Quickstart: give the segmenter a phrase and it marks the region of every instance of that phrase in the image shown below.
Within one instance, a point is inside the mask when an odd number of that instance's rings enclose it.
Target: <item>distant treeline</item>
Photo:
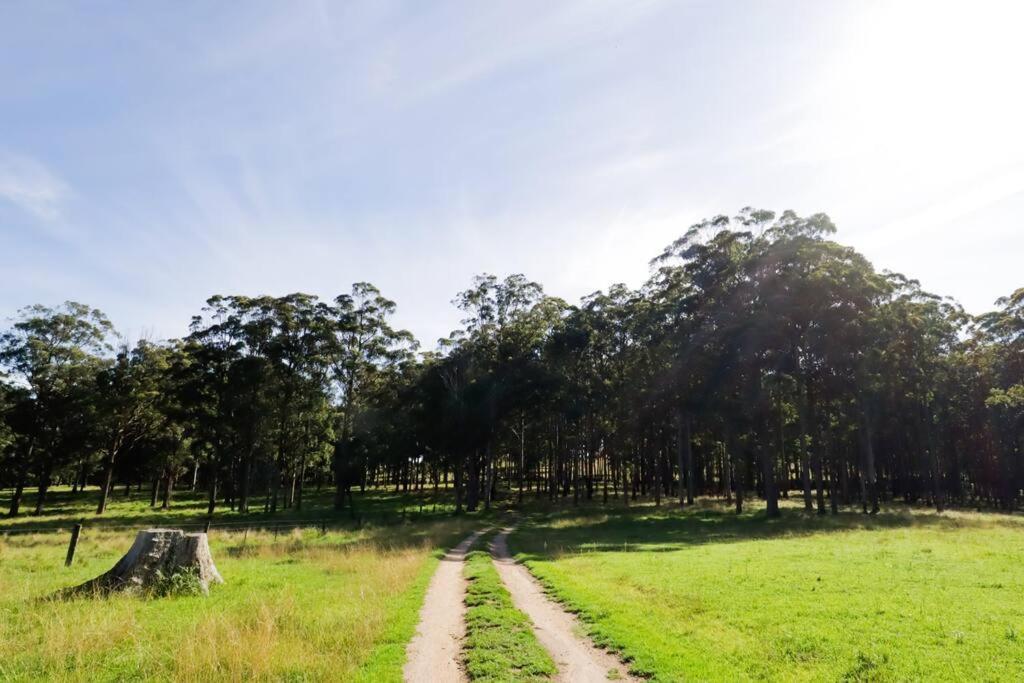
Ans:
[[[101,486],[96,511],[102,512],[115,485],[150,484],[153,505],[167,505],[176,486],[208,490],[209,509],[301,508],[306,486],[330,484],[339,509],[351,504],[352,487],[387,485],[405,489],[453,486],[458,509],[474,510],[500,496],[570,497],[627,503],[638,496],[689,504],[702,493],[727,497],[740,509],[751,492],[764,498],[768,515],[778,514],[778,497],[792,494],[820,513],[854,502],[870,513],[884,500],[1015,509],[1024,487],[1024,288],[997,302],[997,310],[975,318],[898,273],[878,273],[861,254],[832,240],[835,229],[828,216],[744,210],[736,217],[719,216],[695,225],[652,261],[652,278],[637,291],[620,284],[570,305],[520,275],[479,277],[454,300],[466,319],[435,351],[420,353],[413,336],[388,324],[396,306],[365,282],[329,302],[301,293],[281,297],[213,296],[182,339],[122,347],[103,313],[78,303],[23,309],[0,343],[0,486],[14,488],[10,514],[18,515],[26,487],[37,487],[36,512],[44,510],[47,489],[55,483]]]

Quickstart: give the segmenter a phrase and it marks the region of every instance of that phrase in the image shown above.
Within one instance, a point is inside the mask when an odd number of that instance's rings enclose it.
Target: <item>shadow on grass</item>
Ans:
[[[254,500],[247,514],[219,506],[210,519],[212,530],[272,529],[280,527],[314,526],[321,521],[331,529],[356,529],[365,525],[396,526],[415,521],[440,520],[450,516],[453,508],[451,493],[446,490],[402,493],[378,489],[353,493],[354,506],[338,510],[333,509],[333,492],[307,492],[302,510],[290,509],[264,513],[262,498]],[[26,514],[34,508],[36,496],[27,492],[22,503],[22,514],[14,518],[0,517],[0,534],[42,533],[69,529],[80,522],[89,529],[119,531],[159,526],[201,530],[208,521],[206,495],[198,492],[176,492],[169,509],[151,508],[146,492],[131,491],[126,497],[122,488],[114,491],[105,515],[94,514],[99,492],[95,489],[74,493],[66,489],[48,492],[46,507],[41,515]],[[0,495],[0,510],[6,510],[10,502],[11,490],[1,490]]]
[[[568,553],[595,552],[670,552],[698,545],[788,538],[849,531],[922,527],[953,531],[961,529],[1002,527],[1024,530],[1024,524],[1019,518],[969,513],[942,514],[893,505],[876,515],[866,515],[848,508],[836,514],[819,515],[794,507],[785,508],[779,518],[769,518],[761,511],[737,514],[724,504],[703,499],[696,505],[683,509],[666,506],[659,508],[648,505],[630,508],[594,507],[540,510],[526,515],[519,532],[510,537],[520,560],[548,559]]]

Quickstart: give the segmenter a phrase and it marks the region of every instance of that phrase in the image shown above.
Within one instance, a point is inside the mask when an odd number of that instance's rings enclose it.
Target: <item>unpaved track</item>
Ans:
[[[403,679],[408,683],[460,683],[467,680],[460,666],[461,643],[465,633],[464,621],[466,580],[463,575],[463,561],[470,547],[487,530],[480,530],[465,539],[443,557],[429,584],[420,614],[420,621],[415,635],[408,645],[406,663],[403,669]]]
[[[619,680],[639,681],[628,674],[628,669],[611,654],[594,646],[585,635],[576,617],[546,596],[541,586],[526,568],[513,560],[507,547],[507,537],[512,529],[504,529],[495,538],[491,548],[495,566],[510,594],[515,607],[529,616],[539,641],[550,653],[558,668],[557,680],[566,683],[590,683],[606,680],[611,671],[616,670]]]

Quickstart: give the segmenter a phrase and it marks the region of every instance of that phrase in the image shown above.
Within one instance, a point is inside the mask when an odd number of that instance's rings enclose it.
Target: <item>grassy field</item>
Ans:
[[[515,608],[487,552],[475,551],[467,557],[465,571],[469,584],[466,597],[467,608],[464,659],[469,680],[491,683],[548,681],[556,671],[553,661],[536,639],[528,617]]]
[[[754,512],[737,517],[725,506],[703,501],[697,508],[534,507],[523,513],[510,545],[557,598],[579,613],[595,639],[628,657],[635,672],[661,681],[718,680],[1024,680],[1024,519],[1018,516],[889,508],[873,518],[851,511],[820,517],[789,507],[777,521]],[[357,514],[329,512],[329,494],[310,496],[306,511],[243,515],[218,510],[210,533],[214,559],[228,583],[213,588],[209,597],[79,599],[61,602],[37,599],[106,571],[129,546],[137,528],[200,525],[206,520],[203,496],[180,494],[170,511],[150,511],[146,494],[121,490],[102,519],[93,515],[95,491],[80,496],[57,490],[45,516],[0,520],[0,680],[333,680],[398,681],[426,586],[441,550],[492,519],[452,518],[446,499],[380,491],[356,494]],[[467,664],[476,679],[504,680],[501,671],[515,671],[520,678],[544,678],[551,666],[501,586],[486,554],[473,554],[466,567],[471,583]],[[62,567],[70,525],[82,519],[86,524],[73,568]],[[275,524],[305,524],[324,519],[328,528],[276,529]]]
[[[790,507],[779,520],[767,520],[758,512],[737,517],[722,506],[707,502],[696,509],[576,510],[537,514],[510,539],[512,548],[557,598],[581,614],[595,639],[630,658],[635,672],[662,681],[699,680],[901,680],[1024,680],[1024,519],[993,514],[888,510],[874,518],[851,512],[819,518]]]
[[[2,521],[0,531],[19,531],[0,538],[0,680],[321,680],[399,681],[406,645],[414,630],[420,603],[440,550],[452,544],[478,520],[453,519],[427,507],[420,515],[418,498],[377,492],[357,497],[362,523],[345,514],[332,521],[326,534],[315,528],[276,531],[259,527],[295,516],[222,515],[214,522],[249,524],[253,528],[214,527],[211,533],[212,554],[226,584],[213,587],[209,597],[79,599],[70,601],[41,601],[36,599],[104,572],[130,545],[135,529],[154,523],[169,526],[200,522],[206,514],[200,497],[182,497],[169,513],[150,513],[147,500],[117,497],[103,519],[90,515],[95,497],[58,492],[50,515]],[[83,516],[87,521],[72,569],[62,567],[69,534],[56,530]],[[327,515],[324,505],[313,505],[301,516],[307,520]],[[48,531],[26,532],[43,525]]]

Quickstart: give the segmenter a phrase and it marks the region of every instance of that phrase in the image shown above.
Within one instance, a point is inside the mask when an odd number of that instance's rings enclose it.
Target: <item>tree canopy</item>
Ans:
[[[629,503],[640,496],[692,505],[696,495],[726,496],[741,511],[753,494],[762,498],[768,516],[779,514],[779,496],[798,495],[805,508],[822,514],[853,503],[875,513],[881,500],[896,499],[936,506],[1018,507],[1024,485],[1024,288],[998,300],[994,311],[975,317],[900,273],[878,272],[862,254],[835,241],[836,228],[827,216],[748,209],[696,223],[652,260],[650,278],[638,290],[616,283],[570,306],[521,274],[477,276],[452,302],[463,312],[462,326],[424,353],[410,333],[391,326],[396,305],[369,283],[359,282],[329,302],[301,292],[282,296],[212,296],[181,339],[122,345],[104,314],[78,303],[24,308],[0,342],[0,486],[14,487],[10,515],[18,515],[25,487],[38,487],[37,514],[53,482],[99,486],[98,514],[116,482],[152,482],[152,504],[167,505],[176,486],[206,487],[210,510],[301,507],[306,484],[334,485],[336,508],[351,506],[354,486],[453,487],[458,511],[490,506],[499,497],[532,495]]]

